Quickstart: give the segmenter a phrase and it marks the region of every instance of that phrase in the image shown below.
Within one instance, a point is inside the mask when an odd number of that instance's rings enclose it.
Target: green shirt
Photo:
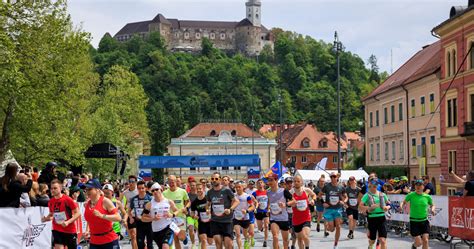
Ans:
[[[368,192],[362,197],[361,202],[365,205],[370,207],[371,205],[376,204],[379,206],[373,210],[369,212],[368,217],[372,218],[377,217],[381,217],[385,216],[385,212],[384,211],[380,206],[380,199],[379,194],[380,192],[375,195],[369,192]],[[384,198],[385,202],[388,202],[388,198],[386,194],[382,193]],[[369,195],[372,197],[371,199],[369,196]]]
[[[186,190],[185,190],[181,188],[177,188],[174,192],[169,189],[163,192],[163,196],[168,199],[174,201],[175,204],[178,209],[180,209],[184,208],[185,205],[184,204],[185,201],[189,200],[188,194],[187,194]],[[182,214],[181,214],[177,216],[179,217],[186,218],[186,215]]]
[[[418,194],[415,192],[410,192],[405,198],[405,202],[410,203],[410,220],[413,221],[423,221],[427,220],[428,216],[428,210],[429,206],[433,205],[432,197],[426,193]]]

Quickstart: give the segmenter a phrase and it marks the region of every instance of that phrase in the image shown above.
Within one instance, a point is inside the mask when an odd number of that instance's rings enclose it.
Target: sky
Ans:
[[[380,70],[390,72],[394,71],[425,45],[435,42],[437,38],[431,35],[431,29],[448,18],[451,6],[467,5],[468,0],[262,0],[262,24],[269,28],[277,27],[328,42],[334,42],[334,30],[338,32],[340,40],[345,45],[345,50],[357,54],[366,62],[372,53],[377,57]],[[68,4],[68,10],[75,25],[92,34],[92,45],[96,48],[102,36],[107,32],[114,36],[126,23],[150,20],[159,13],[168,18],[188,20],[240,21],[245,17],[245,0],[71,0]]]

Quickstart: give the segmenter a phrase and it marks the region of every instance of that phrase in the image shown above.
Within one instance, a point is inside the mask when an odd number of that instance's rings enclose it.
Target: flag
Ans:
[[[325,170],[325,169],[327,162],[327,157],[325,157],[321,159],[321,161],[316,164],[314,170]]]
[[[276,174],[280,177],[281,177],[283,173],[282,172],[284,167],[282,167],[280,162],[278,160],[270,169],[265,175],[265,177],[268,177],[271,173],[275,173]],[[285,171],[286,173],[286,169],[284,169]]]

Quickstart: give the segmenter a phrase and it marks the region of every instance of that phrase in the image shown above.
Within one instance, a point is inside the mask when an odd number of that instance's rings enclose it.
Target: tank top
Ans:
[[[247,213],[243,214],[242,210],[248,210],[249,206],[248,201],[251,200],[251,196],[244,192],[242,195],[235,194],[235,195],[239,201],[239,203],[237,207],[235,208],[234,213],[234,219],[239,220],[249,220],[249,213]]]
[[[170,212],[170,207],[169,200],[165,198],[159,202],[155,201],[153,198],[151,202],[151,206],[150,215],[153,217],[157,215],[162,216],[165,214]],[[171,224],[172,220],[171,218],[163,218],[156,221],[152,221],[152,228],[153,232],[157,232],[161,231],[167,227]]]
[[[96,210],[103,214],[107,215],[116,213],[117,209],[115,209],[111,212],[109,212],[103,208],[103,201],[105,197],[101,196],[96,204],[94,208],[90,208],[90,201],[87,202],[85,206],[85,211],[84,216],[89,226],[91,236],[90,237],[90,243],[96,245],[100,245],[110,243],[118,239],[117,234],[113,231],[112,226],[112,222],[95,216],[93,213],[94,210]]]
[[[257,213],[265,213],[267,212],[268,204],[268,200],[267,191],[265,190],[257,190],[253,193],[258,203],[257,209]]]
[[[296,206],[292,208],[293,210],[293,214],[292,221],[293,225],[299,225],[304,223],[305,222],[311,221],[311,216],[309,208],[309,204],[308,197],[305,191],[302,188],[302,194],[300,195],[295,194],[297,193],[293,193],[293,197],[296,202]]]
[[[268,200],[269,205],[270,203],[270,220],[275,221],[288,221],[288,215],[286,207],[286,203],[283,209],[279,205],[280,202],[287,203],[284,195],[284,190],[283,188],[279,188],[276,192],[274,192],[269,189],[267,192]]]

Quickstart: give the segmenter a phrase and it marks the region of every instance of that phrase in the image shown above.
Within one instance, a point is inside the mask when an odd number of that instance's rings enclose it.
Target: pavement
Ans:
[[[350,249],[367,248],[368,244],[365,227],[358,227],[354,232],[354,239],[348,239],[347,237],[348,231],[347,226],[343,226],[341,233],[341,238],[338,249]],[[314,222],[313,224],[311,234],[310,233],[311,241],[310,248],[333,248],[334,238],[334,233],[332,233],[325,239],[322,232],[316,232]],[[402,237],[393,233],[389,233],[387,243],[388,248],[393,249],[411,249],[412,240],[411,237]],[[443,249],[450,248],[448,243],[432,239],[434,240],[430,240],[430,249]],[[257,232],[255,235],[255,246],[251,248],[261,249],[263,241],[264,241],[263,232]],[[131,249],[131,246],[128,242],[122,241],[121,249]],[[272,248],[271,234],[269,234],[268,247],[264,248],[267,249]],[[213,249],[216,247],[212,245],[206,248]],[[191,249],[189,245],[182,248],[186,249]],[[464,246],[459,246],[455,248],[469,248]],[[281,239],[280,241],[280,248],[282,248]],[[234,242],[234,248],[238,247]],[[199,249],[196,245],[194,248]]]

